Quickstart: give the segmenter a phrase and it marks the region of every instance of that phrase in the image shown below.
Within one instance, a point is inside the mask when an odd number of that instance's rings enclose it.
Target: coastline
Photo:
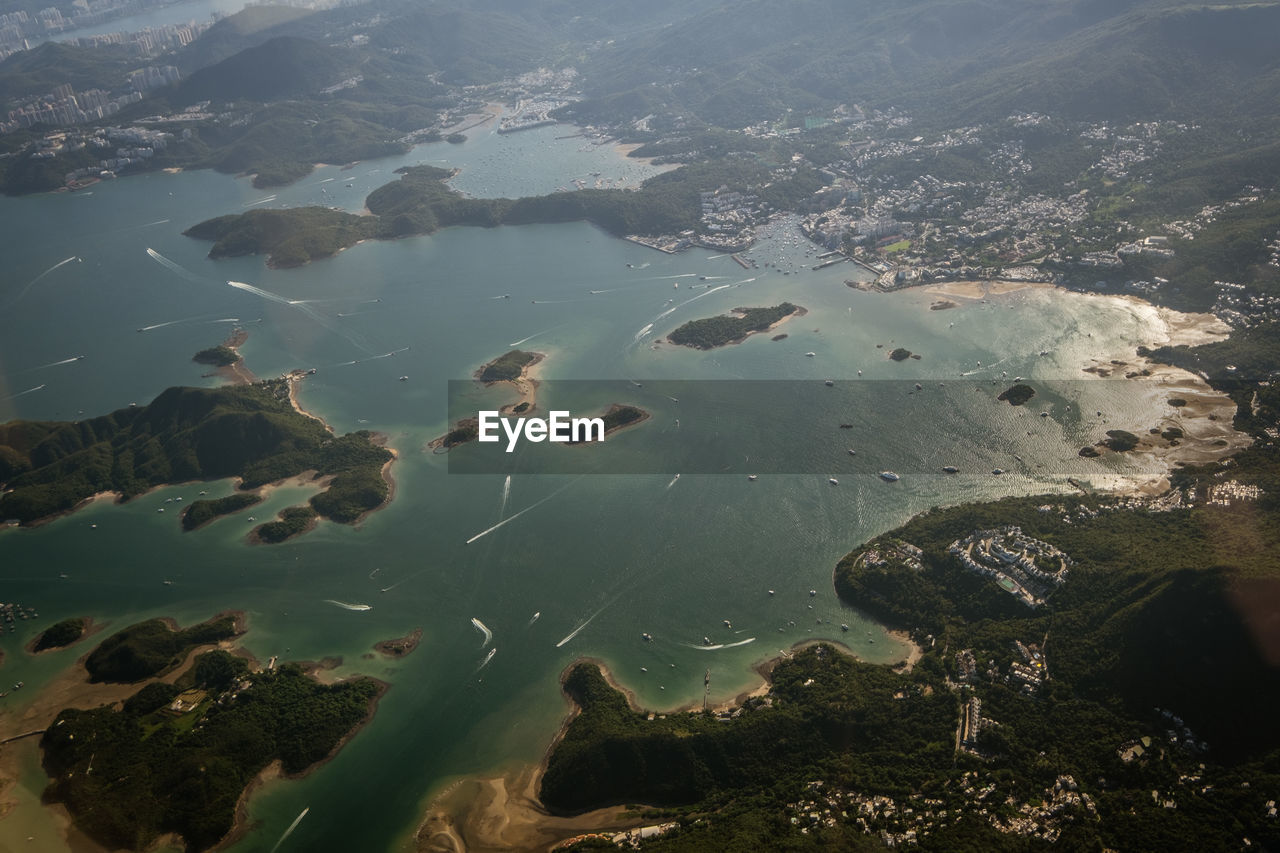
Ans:
[[[568,839],[591,832],[620,832],[652,821],[641,816],[644,806],[613,805],[572,816],[553,815],[538,799],[539,785],[552,753],[581,709],[564,693],[567,712],[538,764],[521,763],[492,774],[465,777],[454,780],[431,800],[413,837],[417,853],[462,853],[466,851],[546,851]],[[843,654],[858,657],[850,648],[836,641],[813,639],[793,644],[787,653],[763,660],[753,667],[761,682],[731,698],[707,707],[710,712],[720,714],[740,706],[749,699],[767,694],[771,688],[773,668],[791,653],[818,644],[827,644]],[[604,660],[584,656],[571,662],[560,675],[560,686],[573,668],[582,663],[595,665],[607,683],[624,696],[630,708],[637,713],[645,712],[634,693],[620,682]],[[924,653],[904,632],[890,631],[891,635],[909,642],[911,649],[906,660],[898,665],[905,673]],[[679,707],[659,712],[666,715],[697,712],[700,704],[692,701]]]
[[[1153,303],[1132,294],[1106,294],[1085,292],[1077,294],[1087,300],[1122,300],[1148,319],[1155,335],[1152,340],[1131,342],[1122,352],[1098,353],[1080,368],[1084,377],[1115,378],[1144,384],[1147,391],[1164,399],[1183,398],[1188,402],[1184,407],[1154,409],[1150,423],[1112,425],[1112,429],[1126,427],[1140,438],[1139,446],[1125,455],[1145,461],[1153,470],[1147,474],[1099,474],[1089,478],[1092,487],[1121,496],[1153,497],[1170,489],[1170,475],[1178,465],[1197,465],[1219,461],[1254,443],[1250,435],[1234,430],[1235,403],[1225,394],[1214,390],[1202,377],[1182,368],[1154,361],[1138,352],[1140,347],[1195,346],[1225,339],[1232,329],[1212,313],[1183,312]],[[994,279],[987,281],[958,281],[926,284],[914,288],[936,297],[975,301],[1028,289],[1070,291],[1055,284]],[[1151,427],[1161,431],[1174,426],[1184,433],[1175,444],[1150,434]]]

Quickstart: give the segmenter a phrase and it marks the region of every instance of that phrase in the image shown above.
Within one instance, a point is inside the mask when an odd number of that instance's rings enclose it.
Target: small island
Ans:
[[[286,508],[280,512],[278,520],[260,525],[250,533],[251,542],[271,544],[278,544],[313,529],[318,521],[318,512],[311,506],[297,506]]]
[[[892,360],[901,362],[911,358],[919,359],[920,357],[905,348],[899,347],[894,349],[889,353],[888,357]]]
[[[385,656],[395,658],[405,657],[414,651],[420,643],[423,633],[422,628],[418,627],[404,637],[381,641],[374,645],[374,650]]]
[[[78,617],[61,620],[41,633],[30,645],[29,651],[37,654],[41,652],[67,647],[79,641],[92,632],[92,620]]]
[[[1127,452],[1137,447],[1139,440],[1138,436],[1130,432],[1123,430],[1116,429],[1107,431],[1108,438],[1101,443],[1115,452]]]
[[[260,503],[263,499],[260,495],[253,493],[238,492],[220,499],[200,499],[189,504],[182,515],[182,524],[184,531],[193,531],[223,516],[237,512]]]
[[[526,377],[530,369],[544,358],[543,354],[518,350],[513,350],[487,363],[477,370],[475,378],[486,384],[490,384],[498,382],[515,382]]]
[[[196,363],[221,367],[229,366],[240,361],[241,357],[238,352],[226,345],[219,345],[214,347],[204,349],[196,353],[192,359]]]
[[[666,339],[671,343],[706,350],[741,342],[753,334],[770,330],[791,316],[801,316],[807,313],[806,309],[785,301],[775,307],[735,308],[731,314],[689,321],[671,332]]]
[[[650,413],[637,407],[623,404],[612,404],[601,417],[605,425],[604,433],[606,437],[616,432],[643,422],[651,417]],[[596,442],[568,442],[576,445],[581,444],[598,443]]]
[[[1026,384],[1018,383],[1003,391],[996,399],[1007,402],[1013,406],[1022,406],[1032,398],[1035,394],[1035,390]]]

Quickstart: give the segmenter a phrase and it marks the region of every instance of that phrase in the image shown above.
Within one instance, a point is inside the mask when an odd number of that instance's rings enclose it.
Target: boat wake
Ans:
[[[34,368],[32,370],[39,370],[57,366],[69,364],[83,359],[86,357],[82,355],[54,362]]]
[[[80,260],[78,257],[73,255],[57,263],[38,275],[27,284],[11,304],[15,304],[23,299],[33,286],[50,274],[61,267],[74,261]]]
[[[568,488],[577,480],[575,479],[554,492],[531,505],[473,536],[464,543],[468,545],[491,533],[555,497]]]
[[[734,286],[733,284],[723,284],[706,290],[702,293],[698,295],[673,306],[660,314],[655,318],[655,322],[659,320],[663,319],[686,305],[703,298],[715,292]]]
[[[301,812],[289,826],[276,843],[271,850],[271,853],[275,853],[292,833],[306,816],[309,811],[309,807],[305,807]]]
[[[532,626],[540,617],[542,612],[536,611],[527,623],[527,627]]]
[[[243,205],[243,207],[252,207],[261,204],[268,203],[277,199],[278,195],[271,195]]]
[[[11,400],[43,389],[47,387],[45,383],[40,385],[4,398],[7,400]]]
[[[148,247],[145,253],[162,266],[183,278],[193,283],[202,283],[201,277],[177,263],[169,259],[153,249]]]
[[[328,603],[343,609],[354,611],[367,611],[372,609],[372,606],[367,604],[354,604],[325,598],[324,603]]]
[[[493,658],[496,654],[497,650],[496,647],[489,651],[480,663],[476,670],[477,672],[485,667]]]
[[[754,642],[756,638],[752,637],[734,643],[724,644],[703,645],[687,643],[681,644],[691,648],[706,651],[711,651],[732,648],[742,646]]]
[[[542,331],[533,334],[507,345],[514,347],[540,336],[547,334],[568,324],[563,323]]]
[[[503,487],[501,504],[499,516],[504,515],[508,503],[511,487],[511,476],[509,473],[505,479]]]
[[[472,617],[471,621],[472,625],[478,630],[482,632],[484,639],[482,644],[482,648],[488,645],[491,641],[493,637],[493,632],[481,621],[477,618]]]
[[[680,478],[681,475],[678,472],[669,482],[666,487],[668,490],[673,487]]]

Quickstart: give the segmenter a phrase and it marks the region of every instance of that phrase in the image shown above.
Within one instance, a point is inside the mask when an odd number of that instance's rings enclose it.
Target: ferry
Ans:
[[[899,480],[900,476],[894,472],[886,470],[879,472],[879,477],[888,482],[894,482]]]

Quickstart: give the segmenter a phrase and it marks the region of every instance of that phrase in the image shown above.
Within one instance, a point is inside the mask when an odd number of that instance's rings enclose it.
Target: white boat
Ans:
[[[829,483],[834,486],[834,485],[838,485],[838,481],[836,478],[832,477],[833,478],[829,478]]]
[[[948,466],[943,466],[942,470],[947,473],[957,473],[959,469],[955,466],[951,465],[946,465]]]
[[[890,482],[898,481],[900,477],[897,473],[887,470],[879,472],[879,477],[884,480]]]
[[[805,353],[806,357],[813,357],[817,356],[815,352],[809,352]]]
[[[754,474],[752,474],[748,476],[748,480],[751,481],[755,481],[758,479],[758,475]]]

